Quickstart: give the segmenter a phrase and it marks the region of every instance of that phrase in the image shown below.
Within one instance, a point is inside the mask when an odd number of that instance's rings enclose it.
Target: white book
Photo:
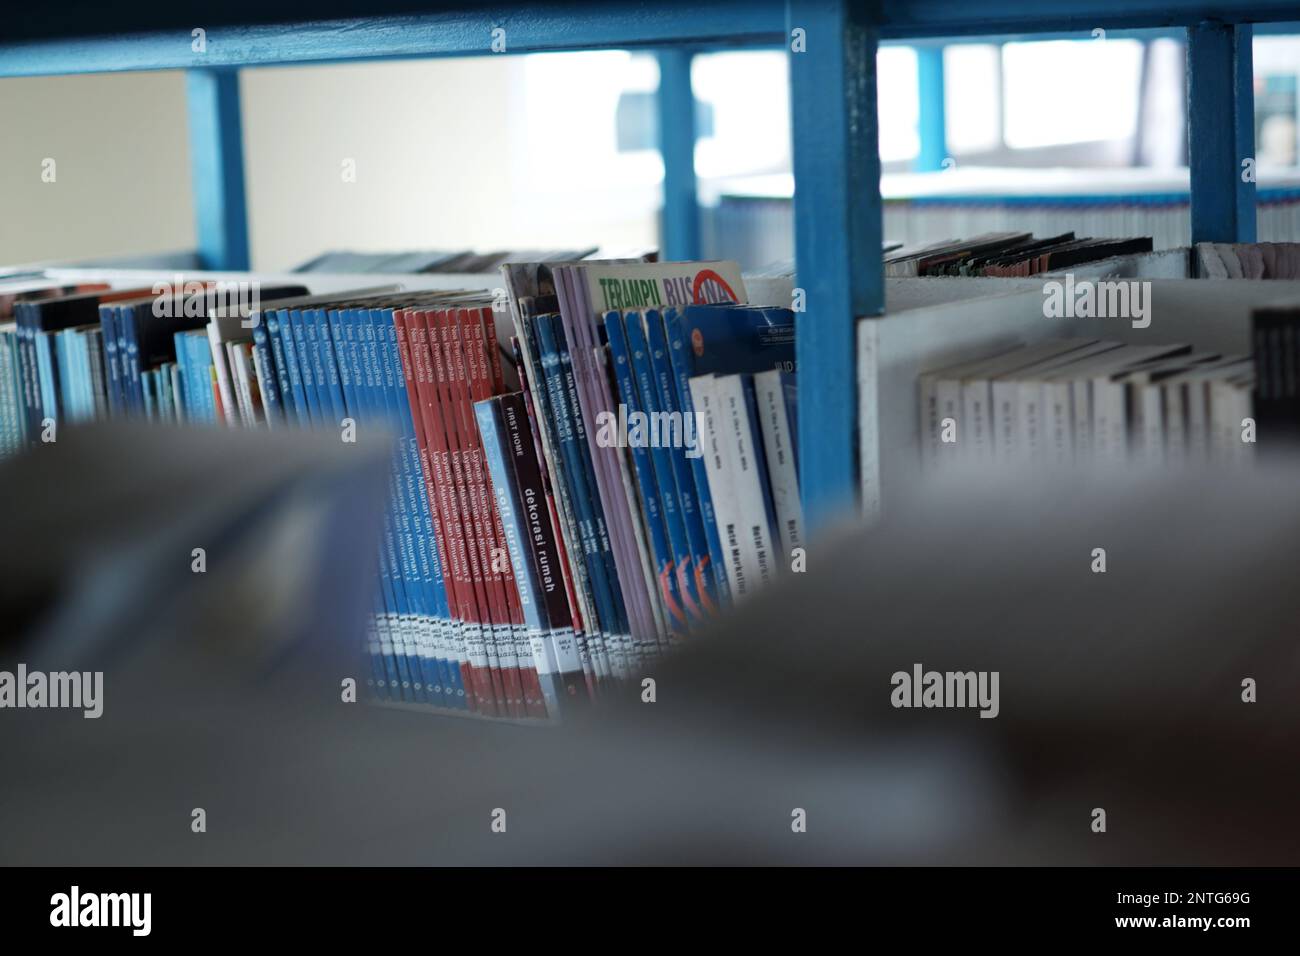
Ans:
[[[964,447],[963,460],[984,463],[992,462],[994,454],[992,381],[1000,376],[1035,364],[1045,359],[1077,349],[1093,341],[1077,339],[1050,339],[996,357],[963,375],[961,379],[962,407],[962,430],[957,444]]]
[[[237,315],[227,315],[216,314],[210,319],[206,329],[208,337],[226,424],[233,426],[239,424],[241,418],[236,397],[234,393],[228,354],[225,346],[228,342],[251,337],[251,331],[242,324],[247,320]]]
[[[234,342],[227,342],[224,347],[230,381],[230,389],[234,398],[237,411],[237,423],[245,427],[252,427],[250,412],[246,403],[246,397],[237,378],[235,354],[239,350]]]
[[[742,519],[740,515],[736,490],[733,483],[729,447],[724,435],[725,416],[721,414],[715,379],[712,375],[692,377],[688,383],[694,408],[702,420],[703,432],[700,437],[703,446],[706,470],[718,534],[726,554],[726,572],[733,599],[737,601],[753,593],[758,583],[758,574],[755,562],[749,558],[742,541]]]
[[[715,377],[714,382],[722,433],[720,439],[728,454],[740,525],[740,543],[745,559],[751,566],[750,579],[757,587],[775,580],[778,566],[771,507],[766,488],[766,477],[761,448],[761,432],[751,416],[751,400],[747,392],[752,386],[752,376],[736,374]]]
[[[245,419],[245,424],[249,427],[256,427],[266,420],[261,406],[260,393],[257,387],[255,374],[252,364],[253,351],[251,345],[243,342],[230,343],[232,362],[232,370],[234,381]]]
[[[1183,426],[1183,460],[1195,463],[1203,463],[1209,460],[1212,427],[1210,417],[1210,385],[1215,379],[1225,378],[1229,379],[1253,371],[1253,360],[1242,356],[1226,356],[1218,361],[1187,370],[1167,379],[1162,383],[1165,395],[1166,430],[1168,438],[1170,418],[1176,403],[1180,407]]]
[[[782,567],[794,549],[803,546],[803,519],[797,475],[796,450],[793,446],[785,394],[787,373],[773,370],[753,375],[753,380],[773,505],[776,515],[778,536],[783,556],[777,567]]]
[[[275,429],[280,423],[277,419],[277,415],[268,408],[265,401],[268,386],[274,388],[279,386],[273,379],[273,372],[266,368],[262,360],[262,352],[253,348],[251,355],[256,383],[259,394],[262,398],[263,418],[269,429]]]
[[[169,370],[173,403],[174,419],[177,423],[186,421],[181,371],[179,363],[173,363]]]
[[[994,455],[998,460],[1021,464],[1045,459],[1042,436],[1046,430],[1042,422],[1042,385],[1044,375],[1057,368],[1116,347],[1118,343],[1080,339],[1076,348],[1061,352],[993,379],[990,383],[994,424],[992,436]]]
[[[1129,453],[1132,460],[1140,464],[1162,464],[1165,460],[1164,415],[1160,382],[1164,379],[1200,364],[1216,360],[1218,355],[1194,352],[1148,363],[1116,378],[1127,390],[1126,401],[1129,429]]]
[[[962,428],[961,378],[969,372],[976,371],[987,362],[1023,348],[1021,343],[1010,348],[987,349],[978,357],[956,364],[924,372],[919,377],[922,430],[922,466],[927,471],[935,470],[956,456]],[[958,441],[943,443],[943,422],[950,418],[954,427],[953,435]]]

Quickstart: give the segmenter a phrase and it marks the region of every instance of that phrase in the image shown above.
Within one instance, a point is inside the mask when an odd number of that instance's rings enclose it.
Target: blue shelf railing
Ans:
[[[296,2],[238,0],[205,4],[208,18],[157,0],[146,0],[121,10],[87,0],[69,0],[54,18],[36,10],[0,25],[0,77],[168,69],[187,69],[200,261],[213,268],[246,268],[248,251],[237,82],[240,67],[608,48],[656,50],[663,74],[660,115],[690,114],[690,50],[762,46],[788,49],[790,61],[797,276],[807,306],[799,321],[801,476],[808,516],[815,525],[852,503],[857,487],[856,319],[884,311],[875,60],[881,42],[998,35],[1091,36],[1093,30],[1186,30],[1189,69],[1188,106],[1193,241],[1248,241],[1254,239],[1255,182],[1241,173],[1253,152],[1250,26],[1297,19],[1294,0],[1109,0],[899,0],[883,3],[848,0],[613,0],[604,4],[550,1],[542,4],[374,0],[368,5],[322,0],[310,8],[333,19],[310,19]],[[691,133],[663,122],[660,145],[665,157],[665,246],[671,256],[689,256],[698,252]],[[941,113],[926,115],[928,163],[940,159],[933,134],[941,128]],[[922,76],[932,91],[942,84],[941,60],[923,57]]]

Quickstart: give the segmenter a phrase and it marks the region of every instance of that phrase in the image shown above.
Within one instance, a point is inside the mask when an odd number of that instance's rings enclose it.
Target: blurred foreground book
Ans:
[[[806,573],[792,575],[647,672],[643,681],[556,728],[516,727],[349,703],[342,682],[361,673],[352,621],[363,620],[383,474],[349,449],[307,464],[277,440],[277,455],[243,457],[224,483],[210,477],[237,445],[210,459],[154,429],[166,452],[152,459],[148,442],[128,449],[155,481],[122,485],[127,450],[93,437],[59,457],[0,474],[6,508],[4,619],[23,621],[28,643],[6,642],[3,669],[104,667],[103,717],[53,710],[0,710],[6,785],[0,789],[0,862],[84,864],[196,863],[467,864],[793,863],[1276,864],[1300,862],[1295,749],[1300,721],[1300,590],[1294,586],[1300,531],[1294,460],[1200,475],[1080,473],[1051,481],[1005,474],[951,481],[886,514],[880,525],[810,542]],[[316,588],[290,592],[236,575],[212,598],[187,560],[199,526],[217,527],[217,511],[264,528],[272,499],[287,504],[304,486],[326,533],[297,540],[271,568],[299,561]],[[309,595],[312,633],[280,647],[276,667],[250,666],[245,639],[290,594]],[[110,631],[87,595],[109,593],[114,572],[145,602],[172,593],[163,617],[134,604],[136,626]],[[933,672],[998,676],[969,686],[997,698],[939,707],[900,680]],[[102,534],[85,533],[105,510],[77,504],[99,486],[113,489],[107,514],[133,507],[145,522],[105,517]],[[257,448],[258,436],[222,434],[220,440]],[[206,833],[191,831],[194,809],[205,810]],[[935,700],[955,704],[946,686]]]

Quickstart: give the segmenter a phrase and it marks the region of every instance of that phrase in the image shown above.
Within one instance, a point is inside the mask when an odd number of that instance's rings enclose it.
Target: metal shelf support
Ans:
[[[191,158],[192,189],[194,200],[198,254],[202,268],[212,270],[242,270],[250,268],[238,78],[237,70],[189,70],[186,75]]]
[[[1252,26],[1204,22],[1188,28],[1187,62],[1191,229],[1192,242],[1254,242],[1256,238],[1256,197],[1252,56]]]
[[[857,492],[857,386],[855,319],[884,311],[880,177],[876,107],[876,59],[878,36],[862,4],[846,0],[790,0],[787,8],[791,88],[793,161],[796,184],[795,200],[797,361],[800,386],[799,416],[801,489],[807,522],[813,530],[853,507]]]

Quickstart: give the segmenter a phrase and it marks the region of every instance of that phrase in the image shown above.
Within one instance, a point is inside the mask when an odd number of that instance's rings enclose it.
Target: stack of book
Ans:
[[[927,469],[985,463],[1072,465],[1078,463],[1180,463],[1238,459],[1250,454],[1255,436],[1248,426],[1255,372],[1251,357],[1198,352],[1185,345],[1132,346],[1104,340],[1056,339],[1015,347],[960,364],[927,372],[920,377],[923,464]]]
[[[512,719],[555,719],[571,701],[596,698],[641,674],[649,662],[789,567],[803,537],[798,492],[793,315],[788,309],[750,306],[736,264],[623,261],[504,265],[505,290],[413,291],[382,287],[312,296],[304,286],[258,287],[255,279],[171,283],[165,289],[118,289],[16,301],[16,323],[0,331],[15,343],[0,406],[10,448],[53,440],[59,423],[115,416],[215,426],[328,429],[350,442],[360,429],[381,429],[397,437],[373,615],[368,626],[369,681],[379,698]]]
[[[1077,238],[1072,231],[1046,238],[1036,238],[1030,232],[994,232],[960,240],[947,240],[918,247],[905,247],[885,254],[884,267],[886,277],[945,276],[1025,277],[1119,256],[1153,251],[1151,237],[1117,239]]]

